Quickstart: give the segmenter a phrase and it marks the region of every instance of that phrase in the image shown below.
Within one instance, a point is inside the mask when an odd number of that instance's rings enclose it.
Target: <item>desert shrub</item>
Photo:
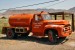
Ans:
[[[2,18],[1,16],[1,19],[5,19],[7,18],[3,16]]]

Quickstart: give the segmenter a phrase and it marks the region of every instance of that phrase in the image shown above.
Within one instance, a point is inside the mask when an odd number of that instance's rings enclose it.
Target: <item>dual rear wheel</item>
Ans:
[[[18,37],[18,34],[13,31],[15,30],[11,29],[7,29],[7,33],[6,34],[7,38],[12,39],[14,39]],[[25,34],[21,34],[21,36],[25,37],[29,35],[29,33],[23,33]]]

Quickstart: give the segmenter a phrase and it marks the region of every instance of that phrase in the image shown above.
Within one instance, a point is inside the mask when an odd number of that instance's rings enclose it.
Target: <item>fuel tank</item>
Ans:
[[[31,23],[32,17],[33,19],[34,14],[15,14],[17,15],[13,15],[9,17],[9,22],[10,26],[17,27],[29,27]]]

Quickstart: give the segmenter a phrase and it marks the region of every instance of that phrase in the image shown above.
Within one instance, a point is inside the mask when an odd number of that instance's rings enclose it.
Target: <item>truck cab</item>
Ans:
[[[32,29],[33,35],[38,36],[43,36],[48,35],[50,41],[52,42],[56,42],[57,40],[57,38],[63,37],[64,38],[70,35],[72,31],[71,32],[71,28],[69,22],[70,21],[64,20],[53,20],[51,15],[48,13],[43,12],[40,14],[35,14],[32,21]]]

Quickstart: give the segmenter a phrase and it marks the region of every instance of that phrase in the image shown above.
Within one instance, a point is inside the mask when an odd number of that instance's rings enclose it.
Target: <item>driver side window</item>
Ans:
[[[42,20],[41,16],[35,15],[35,21],[41,21]]]
[[[35,15],[35,21],[39,21],[38,17],[39,16]]]

